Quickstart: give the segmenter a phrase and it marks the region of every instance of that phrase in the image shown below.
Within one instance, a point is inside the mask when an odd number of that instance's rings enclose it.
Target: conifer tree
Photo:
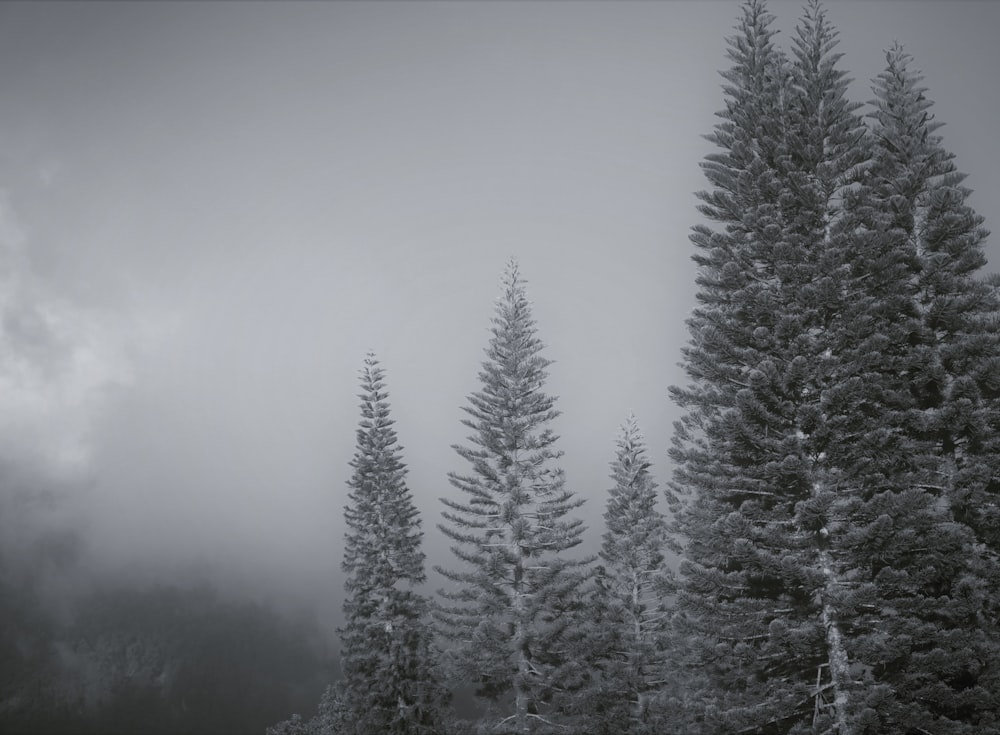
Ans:
[[[424,554],[420,548],[422,535],[418,514],[405,481],[406,471],[390,414],[383,370],[372,354],[367,355],[361,374],[361,413],[356,452],[350,464],[353,469],[345,515],[347,530],[342,568],[349,575],[345,585],[348,595],[343,605],[346,623],[341,631],[343,682],[337,697],[341,721],[353,722],[350,735],[429,734],[440,732],[445,691],[438,683],[430,651],[431,633],[426,621],[427,601],[411,588],[425,581]]]
[[[477,694],[494,705],[482,725],[488,732],[543,733],[557,724],[560,697],[580,674],[568,652],[576,634],[586,562],[568,557],[565,553],[580,543],[583,525],[569,515],[584,502],[565,487],[564,471],[555,464],[563,454],[554,447],[558,438],[549,424],[558,416],[554,398],[543,391],[550,361],[542,356],[542,346],[516,262],[512,260],[505,271],[480,377],[482,388],[470,395],[463,424],[472,430],[468,445],[453,447],[470,466],[469,473],[449,473],[450,482],[462,495],[461,500],[443,498],[445,523],[438,526],[451,541],[458,567],[438,570],[453,585],[440,593],[446,602],[437,611],[446,636],[456,645],[449,658],[456,676],[477,686]]]
[[[664,552],[670,544],[666,519],[656,508],[657,486],[652,478],[644,441],[634,417],[630,415],[617,436],[615,456],[611,464],[611,477],[615,486],[610,490],[605,513],[606,529],[600,554],[602,564],[596,576],[601,627],[607,639],[604,645],[610,659],[600,680],[601,695],[611,704],[609,715],[616,733],[662,732],[654,723],[656,712],[651,712],[651,702],[667,683],[668,662],[666,656],[669,615],[668,601],[675,589],[673,574],[665,564]]]
[[[1000,396],[1000,307],[996,279],[976,276],[987,263],[982,246],[988,235],[981,217],[965,202],[970,193],[937,131],[942,126],[929,111],[933,104],[926,98],[921,76],[910,69],[911,58],[897,43],[886,54],[887,66],[874,82],[873,134],[876,141],[876,157],[865,186],[858,195],[880,219],[864,222],[872,232],[891,232],[909,245],[917,259],[913,283],[919,316],[918,330],[909,337],[915,348],[909,374],[919,401],[921,429],[947,464],[943,473],[949,502],[958,518],[972,527],[993,552],[1000,552],[1000,518],[998,472],[999,451],[997,401]]]
[[[940,510],[972,531],[979,544],[960,547],[967,564],[951,563],[952,577],[936,583],[933,621],[900,633],[911,639],[909,662],[895,664],[896,719],[948,728],[949,732],[995,732],[1000,714],[1000,682],[995,662],[1000,661],[995,594],[998,578],[995,537],[990,534],[991,494],[995,510],[998,410],[998,302],[994,286],[975,275],[986,262],[981,245],[986,236],[981,219],[965,202],[969,193],[943,144],[918,75],[909,69],[910,58],[897,44],[886,53],[887,67],[875,80],[872,119],[873,161],[847,203],[859,226],[855,234],[859,252],[878,252],[883,273],[887,253],[902,254],[897,260],[907,278],[893,283],[893,308],[911,315],[898,341],[905,346],[894,367],[905,383],[899,390],[909,401],[896,423],[909,439],[908,452],[916,468],[915,484]],[[877,625],[858,641],[861,658],[885,661],[882,626]]]
[[[917,685],[928,657],[948,656],[965,636],[960,618],[971,610],[957,581],[967,577],[970,534],[953,522],[922,484],[927,465],[905,426],[914,401],[905,376],[918,314],[908,291],[915,263],[912,253],[891,238],[860,236],[851,197],[871,142],[846,95],[848,79],[837,67],[836,34],[818,3],[810,3],[796,30],[790,59],[775,49],[764,3],[750,0],[731,46],[727,108],[713,138],[723,151],[709,157],[704,170],[716,190],[702,194],[701,212],[723,228],[696,227],[691,239],[698,248],[700,305],[688,323],[693,337],[683,356],[692,385],[672,392],[687,413],[675,431],[673,496],[694,493],[679,517],[687,541],[677,627],[692,641],[693,664],[709,674],[704,721],[689,724],[709,732],[905,733],[923,718],[950,732],[964,732],[963,724],[921,698],[948,682]],[[934,620],[940,609],[957,628],[945,629]]]
[[[816,602],[826,588],[813,540],[799,529],[795,511],[813,495],[797,414],[810,366],[822,364],[825,347],[819,339],[826,318],[837,306],[828,302],[835,285],[825,279],[821,239],[827,235],[825,191],[843,182],[852,160],[825,166],[823,182],[808,141],[824,140],[836,121],[840,133],[829,141],[844,150],[861,124],[841,102],[843,79],[826,64],[791,62],[775,45],[772,17],[761,1],[746,2],[736,35],[728,41],[732,68],[725,73],[726,107],[711,139],[721,150],[708,156],[703,168],[714,190],[700,193],[702,214],[723,226],[719,231],[702,224],[694,228],[700,304],[689,321],[692,339],[683,356],[692,385],[672,392],[687,414],[675,432],[673,493],[695,493],[680,515],[680,529],[686,540],[678,631],[692,642],[693,667],[708,673],[705,732],[737,732],[762,727],[778,728],[808,719],[813,710],[810,690],[819,666],[842,662],[843,646],[835,620],[821,621]],[[829,29],[814,21],[812,45],[828,52]],[[839,113],[835,122],[807,113],[819,102]],[[823,87],[815,79],[820,68],[826,73]],[[813,134],[808,122],[823,128]]]

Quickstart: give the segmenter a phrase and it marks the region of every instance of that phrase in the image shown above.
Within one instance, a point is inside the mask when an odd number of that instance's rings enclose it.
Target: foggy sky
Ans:
[[[695,294],[688,232],[697,219],[694,192],[706,186],[699,168],[722,98],[718,71],[727,66],[724,43],[740,13],[736,2],[567,2],[189,3],[0,3],[0,463],[63,499],[31,516],[39,523],[80,528],[94,573],[212,575],[267,596],[293,595],[339,608],[342,513],[358,415],[358,371],[369,348],[383,361],[412,490],[422,511],[430,564],[452,562],[436,527],[448,470],[465,470],[450,446],[465,441],[461,407],[476,383],[501,270],[510,255],[518,258],[552,366],[547,390],[557,396],[568,486],[587,498],[588,541],[596,550],[615,430],[631,409],[645,432],[658,481],[667,482],[670,423],[678,417],[666,387],[685,380],[677,364]],[[890,43],[902,41],[924,74],[945,141],[975,192],[970,203],[995,227],[1000,201],[1000,148],[997,144],[1000,3],[828,2],[858,101],[866,101]],[[785,44],[801,4],[771,2]],[[995,237],[987,247],[993,271],[1000,260]]]

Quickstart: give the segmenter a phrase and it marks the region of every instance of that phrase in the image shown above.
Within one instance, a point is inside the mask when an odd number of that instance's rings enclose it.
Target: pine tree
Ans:
[[[452,548],[460,567],[436,570],[454,585],[440,593],[447,602],[437,611],[446,635],[457,645],[450,658],[456,676],[477,686],[477,694],[495,704],[484,725],[492,732],[545,732],[559,717],[558,699],[581,673],[566,653],[573,643],[586,562],[567,557],[565,552],[581,543],[582,521],[568,516],[584,502],[566,488],[563,470],[554,464],[563,454],[555,448],[557,437],[549,425],[558,415],[554,399],[543,391],[548,365],[516,262],[511,261],[505,272],[480,377],[482,388],[471,395],[463,424],[471,430],[470,445],[453,447],[471,467],[470,474],[449,473],[450,482],[463,495],[463,501],[443,497],[445,522],[438,528],[456,544]]]
[[[353,723],[352,735],[440,733],[441,712],[446,696],[435,675],[430,647],[431,633],[426,623],[427,601],[411,588],[425,582],[424,555],[420,548],[422,535],[418,514],[405,481],[406,470],[389,410],[383,370],[372,354],[367,355],[361,374],[361,420],[357,435],[357,448],[351,463],[353,471],[345,514],[347,528],[342,568],[349,576],[345,584],[348,595],[343,605],[346,623],[341,631],[343,683],[337,700],[342,719]]]
[[[790,59],[775,49],[764,3],[748,1],[731,49],[727,108],[712,140],[723,150],[709,157],[704,170],[716,190],[702,194],[701,212],[724,228],[696,227],[691,239],[698,248],[700,305],[689,322],[693,340],[683,354],[692,385],[672,392],[687,413],[676,429],[673,456],[678,465],[671,495],[693,494],[680,515],[680,527],[687,540],[677,627],[692,641],[693,664],[709,674],[704,721],[688,724],[710,732],[904,733],[922,720],[961,733],[963,726],[920,698],[948,683],[938,679],[921,688],[929,658],[951,655],[969,631],[967,590],[955,582],[967,578],[970,536],[923,486],[928,464],[907,427],[914,401],[905,370],[912,358],[909,338],[920,318],[909,289],[917,259],[897,238],[861,234],[854,192],[871,142],[846,93],[848,78],[837,66],[836,35],[817,2],[809,5],[796,30]]]
[[[715,190],[701,193],[700,213],[725,227],[717,231],[703,224],[694,228],[700,304],[689,321],[692,342],[683,352],[691,386],[671,392],[687,413],[675,432],[675,495],[695,494],[681,511],[679,527],[686,540],[677,632],[691,642],[692,667],[708,674],[704,722],[688,723],[690,731],[731,732],[768,728],[780,733],[811,719],[817,669],[843,665],[841,634],[822,598],[827,586],[817,558],[819,541],[798,527],[797,510],[814,495],[799,415],[811,369],[824,363],[823,327],[838,304],[829,302],[838,285],[820,243],[830,228],[828,204],[854,160],[832,161],[808,147],[826,139],[837,150],[846,150],[860,124],[842,102],[843,78],[804,52],[795,65],[774,45],[773,19],[761,1],[747,2],[728,53],[735,66],[725,73],[726,107],[711,139],[722,151],[709,155],[703,168]],[[821,49],[821,62],[828,60],[829,28],[813,22],[811,40],[803,30],[799,41]],[[808,113],[818,102],[839,116],[833,121]],[[815,78],[821,67],[826,77],[821,86]],[[816,158],[826,164],[821,181]]]
[[[865,222],[874,231],[892,230],[896,237],[906,241],[918,259],[914,283],[920,318],[917,331],[909,337],[916,353],[909,374],[919,401],[921,433],[935,444],[936,453],[948,462],[944,476],[950,486],[941,487],[957,517],[975,530],[981,542],[1000,553],[1000,486],[997,482],[1000,444],[997,401],[1000,396],[1000,306],[997,278],[979,278],[976,273],[987,264],[982,246],[988,235],[981,217],[965,202],[970,193],[937,131],[942,126],[929,111],[932,105],[921,85],[922,77],[908,68],[912,58],[897,43],[886,53],[887,67],[875,80],[872,118],[877,155],[863,192],[882,220]]]
[[[657,486],[652,478],[643,438],[634,417],[630,416],[619,432],[610,474],[615,486],[610,490],[604,517],[607,525],[600,554],[603,563],[597,574],[600,623],[607,640],[604,644],[610,659],[600,680],[601,696],[606,700],[615,732],[639,734],[663,731],[654,725],[657,713],[651,710],[651,701],[666,687],[668,664],[666,653],[669,624],[669,598],[675,590],[674,574],[665,564],[664,552],[670,545],[666,518],[656,508]]]
[[[893,367],[906,383],[899,390],[907,398],[896,423],[909,439],[908,453],[915,469],[914,483],[939,513],[971,529],[980,544],[961,546],[966,563],[934,564],[944,576],[933,584],[933,619],[897,632],[911,640],[906,666],[897,658],[892,679],[896,703],[891,718],[945,732],[996,732],[1000,710],[1000,683],[995,662],[999,661],[996,596],[988,593],[999,585],[996,546],[991,546],[990,495],[995,496],[998,402],[998,302],[994,288],[974,275],[986,262],[980,245],[986,237],[981,218],[964,202],[969,193],[943,145],[918,76],[908,69],[910,59],[897,44],[887,54],[887,68],[875,80],[872,118],[873,160],[847,204],[860,225],[855,235],[860,250],[883,253],[878,264],[884,272],[887,254],[898,253],[897,265],[907,277],[893,281],[890,308],[910,315],[897,341],[904,346]],[[858,642],[862,660],[885,661],[886,634],[880,621]],[[929,529],[919,542],[922,549],[941,533],[941,527]]]

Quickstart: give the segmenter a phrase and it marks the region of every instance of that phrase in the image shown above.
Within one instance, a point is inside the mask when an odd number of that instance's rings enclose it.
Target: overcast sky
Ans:
[[[325,601],[340,600],[342,509],[358,417],[357,373],[369,348],[382,360],[432,563],[451,562],[435,527],[449,469],[465,470],[450,446],[465,439],[461,407],[476,383],[501,270],[511,255],[519,260],[552,366],[547,390],[559,396],[561,445],[569,486],[589,500],[584,510],[596,548],[615,430],[631,409],[638,416],[660,484],[667,480],[670,425],[677,416],[666,386],[685,380],[677,365],[694,294],[689,229],[697,220],[693,192],[706,186],[698,166],[722,99],[718,71],[726,66],[724,42],[741,12],[737,2],[562,2],[0,3],[0,454],[5,466],[65,494],[60,518],[86,529],[87,548],[102,568],[216,568],[274,594],[304,585]],[[946,141],[975,191],[972,203],[994,228],[1000,227],[1000,147],[997,143],[1000,2],[828,2],[858,101],[866,101],[890,43],[901,40],[922,70]],[[785,40],[800,13],[800,2],[771,2]],[[995,238],[990,246],[991,270],[1000,262]]]

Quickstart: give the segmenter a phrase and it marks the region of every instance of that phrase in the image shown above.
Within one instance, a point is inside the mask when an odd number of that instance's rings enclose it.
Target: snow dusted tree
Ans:
[[[948,713],[943,690],[953,686],[931,659],[950,656],[968,638],[977,605],[968,558],[972,539],[927,489],[925,455],[907,427],[915,402],[907,376],[919,316],[910,287],[919,260],[893,234],[863,231],[858,178],[871,149],[855,105],[846,100],[847,77],[837,68],[836,35],[817,2],[806,7],[787,58],[774,47],[770,16],[761,1],[749,1],[730,47],[726,109],[712,139],[723,151],[708,156],[704,169],[715,191],[702,193],[700,212],[723,228],[695,227],[700,305],[689,322],[692,339],[683,356],[691,384],[673,394],[687,413],[677,427],[673,456],[678,465],[671,495],[693,494],[679,517],[686,543],[677,629],[692,642],[690,663],[709,674],[703,720],[687,724],[711,732],[908,733],[929,722],[940,732],[969,732],[955,709]]]
[[[266,728],[265,735],[347,735],[356,732],[352,714],[346,706],[344,696],[345,686],[343,680],[327,687],[320,699],[317,714],[306,721],[300,714],[294,714],[288,719]]]
[[[604,517],[607,525],[600,554],[603,563],[596,575],[602,632],[607,639],[603,647],[609,658],[599,679],[600,694],[610,705],[605,716],[610,715],[615,733],[663,732],[654,728],[655,712],[650,711],[651,702],[668,684],[667,636],[669,627],[669,600],[675,589],[674,574],[665,564],[664,551],[670,546],[666,519],[656,507],[657,487],[651,476],[644,441],[634,417],[630,415],[617,436],[615,456],[611,464],[611,477],[615,486],[610,490]]]
[[[406,470],[389,410],[383,370],[372,354],[367,355],[361,374],[361,420],[357,435],[357,448],[351,464],[349,503],[344,510],[347,530],[342,568],[349,576],[345,585],[348,595],[343,605],[346,623],[341,631],[343,682],[337,698],[342,720],[353,723],[350,735],[440,733],[445,691],[437,682],[431,654],[431,633],[426,621],[427,601],[411,588],[425,581],[424,554],[420,548],[422,535],[418,514],[405,481]]]
[[[915,282],[920,319],[918,332],[911,335],[915,356],[910,373],[919,401],[923,435],[934,440],[938,452],[949,464],[941,469],[947,494],[956,516],[975,530],[979,538],[995,552],[1000,552],[1000,466],[1000,414],[1000,327],[997,279],[976,277],[986,261],[982,246],[988,234],[979,215],[965,202],[970,192],[962,183],[966,176],[955,169],[954,156],[943,147],[941,136],[935,133],[943,124],[935,121],[919,75],[908,68],[912,58],[897,44],[886,53],[887,67],[874,83],[873,133],[876,140],[876,158],[863,193],[879,220],[865,223],[874,231],[891,229],[896,237],[906,242],[918,259]]]
[[[800,529],[796,509],[811,500],[815,486],[808,474],[814,459],[803,444],[798,410],[814,366],[823,365],[825,346],[819,338],[834,304],[827,303],[836,285],[823,277],[822,240],[826,235],[826,206],[807,139],[820,139],[840,128],[828,143],[843,155],[860,135],[860,122],[843,102],[843,76],[826,64],[825,89],[813,91],[837,119],[813,118],[824,129],[811,134],[803,104],[808,99],[803,68],[794,66],[774,44],[773,19],[762,2],[745,3],[742,18],[728,48],[733,67],[725,73],[726,107],[711,139],[721,150],[708,156],[702,167],[715,190],[701,193],[701,214],[724,226],[718,232],[703,224],[694,228],[700,304],[688,322],[692,337],[683,354],[691,385],[671,392],[686,413],[675,432],[673,495],[694,495],[680,513],[679,527],[686,539],[677,625],[679,634],[690,641],[691,667],[708,675],[704,721],[687,723],[692,732],[788,731],[811,724],[818,671],[846,667],[839,626],[832,616],[822,569],[820,528]],[[825,188],[842,185],[854,160],[833,161],[826,154]]]
[[[914,577],[894,581],[893,587],[910,584],[909,596],[916,601],[922,591],[934,615],[916,613],[919,625],[899,614],[894,622],[881,618],[869,625],[859,615],[859,657],[893,687],[895,701],[875,726],[888,729],[887,719],[944,732],[996,732],[1000,715],[1000,687],[996,597],[988,592],[997,589],[997,497],[1000,372],[998,302],[994,285],[975,277],[985,261],[981,245],[986,236],[981,219],[965,202],[969,193],[943,145],[918,76],[909,69],[910,57],[897,45],[887,52],[887,67],[875,80],[872,118],[873,160],[846,203],[858,225],[853,262],[862,265],[872,285],[888,271],[900,271],[904,277],[887,280],[881,299],[892,312],[906,314],[905,328],[897,332],[895,350],[881,349],[883,369],[892,370],[904,380],[898,414],[883,424],[887,431],[895,427],[909,437],[908,453],[922,504],[972,529],[980,545],[955,544],[954,532],[949,540],[940,524],[925,531],[919,541],[925,580],[935,569],[937,576],[921,590]],[[938,553],[952,544],[954,552],[936,564],[926,550],[942,540]]]
[[[480,378],[483,387],[470,396],[463,424],[473,431],[468,446],[454,446],[459,456],[470,464],[471,473],[449,473],[450,483],[462,494],[460,499],[443,498],[445,523],[438,527],[452,541],[458,567],[436,570],[454,585],[440,592],[445,601],[437,612],[448,639],[456,645],[449,658],[456,677],[477,686],[477,694],[493,703],[483,725],[487,732],[536,733],[554,728],[559,717],[559,698],[580,674],[578,664],[567,654],[579,627],[573,624],[579,611],[587,562],[567,557],[566,552],[580,543],[583,525],[569,515],[584,502],[565,487],[563,470],[555,465],[562,453],[555,448],[557,437],[549,425],[558,415],[554,398],[543,391],[548,365],[516,262],[511,261],[505,271]]]

